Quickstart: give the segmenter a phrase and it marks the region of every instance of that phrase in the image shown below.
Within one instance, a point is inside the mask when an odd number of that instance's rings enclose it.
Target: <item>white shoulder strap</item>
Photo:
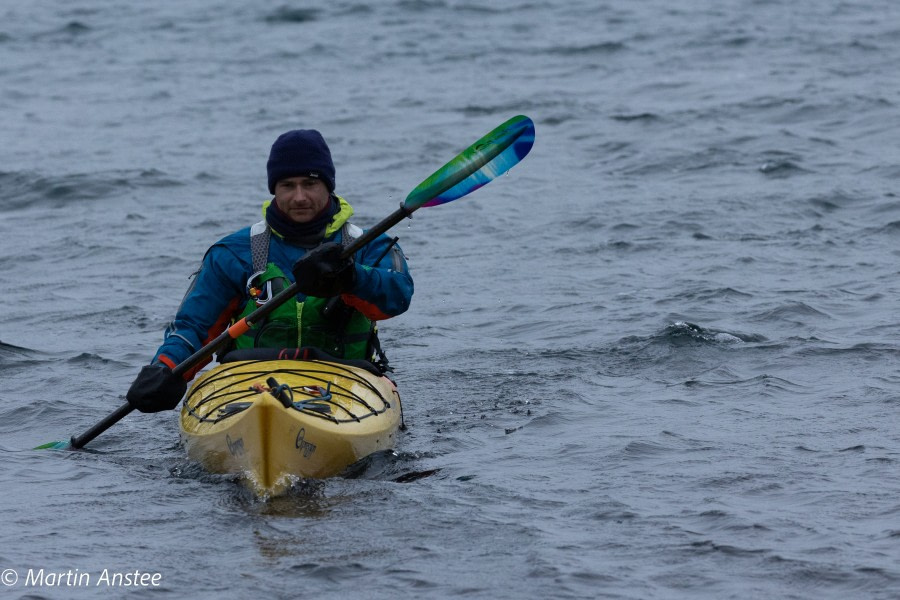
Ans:
[[[351,223],[347,222],[342,226],[342,246],[346,247],[356,239],[362,236],[364,232],[361,228]]]
[[[268,252],[271,233],[265,219],[251,226],[250,232],[251,252],[253,267],[253,273],[257,273],[265,271],[268,260]]]

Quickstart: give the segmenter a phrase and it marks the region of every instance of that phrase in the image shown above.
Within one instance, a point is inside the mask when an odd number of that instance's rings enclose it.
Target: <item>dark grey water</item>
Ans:
[[[260,3],[212,1],[146,3],[59,1],[0,5],[0,282],[6,295],[0,325],[0,532],[0,566],[20,576],[3,597],[94,598],[103,571],[160,573],[160,588],[122,590],[130,596],[444,598],[900,598],[900,320],[897,313],[900,156],[900,5],[889,1],[646,1],[435,1]],[[422,179],[494,126],[517,113],[534,118],[538,138],[532,154],[508,176],[451,205],[422,211],[397,229],[417,283],[410,312],[382,326],[411,425],[392,456],[377,457],[356,477],[308,483],[284,498],[259,503],[228,477],[208,475],[183,457],[175,414],[130,416],[81,452],[30,451],[38,444],[78,434],[117,407],[137,369],[151,357],[203,251],[218,238],[258,219],[268,146],[285,129],[314,126],[324,133],[336,158],[338,191],[356,205],[361,226],[382,219]],[[87,573],[90,586],[26,585],[28,571]],[[402,484],[398,477],[435,469],[437,474]]]

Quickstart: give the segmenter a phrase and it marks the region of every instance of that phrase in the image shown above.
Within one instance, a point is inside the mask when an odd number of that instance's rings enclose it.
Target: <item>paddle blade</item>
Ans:
[[[40,449],[67,449],[71,446],[69,441],[56,441],[43,444],[34,448],[35,450]]]
[[[505,122],[480,139],[422,182],[409,194],[404,202],[404,207],[411,211],[423,206],[436,206],[462,197],[482,187],[498,176],[504,174],[527,155],[533,146],[535,133],[534,124],[530,118],[520,115]]]

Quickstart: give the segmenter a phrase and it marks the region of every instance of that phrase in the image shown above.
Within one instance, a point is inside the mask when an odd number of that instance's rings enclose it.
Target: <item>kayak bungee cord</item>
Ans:
[[[383,404],[380,410],[372,406],[363,398],[349,388],[331,381],[321,375],[333,375],[333,372],[307,368],[283,368],[240,372],[241,378],[232,381],[231,389],[216,390],[193,406],[185,403],[187,413],[201,422],[217,423],[250,407],[253,401],[245,401],[265,392],[275,395],[281,389],[290,390],[291,402],[284,405],[309,415],[318,417],[335,423],[358,422],[367,417],[379,415],[390,409],[391,404],[374,385],[364,377],[341,365],[329,363],[334,369],[342,371],[341,377],[349,381],[349,385],[359,385],[372,392]],[[202,381],[190,392],[195,394],[223,379],[232,379],[237,376],[227,371]],[[304,377],[304,383],[296,386],[285,384],[277,386],[273,376],[278,374]],[[322,409],[334,407],[346,413],[349,418],[339,418]],[[270,379],[268,388],[258,383],[264,376]],[[353,404],[366,409],[358,414],[351,410]],[[236,385],[249,384],[256,383],[238,391],[232,390]],[[299,401],[292,401],[295,393],[307,396]],[[350,408],[333,398],[341,398],[352,404]],[[311,383],[324,383],[327,387],[316,386],[316,390],[311,389]],[[202,414],[199,410],[201,407],[205,409]],[[318,391],[327,392],[327,396]]]
[[[270,374],[316,375],[333,375],[333,371],[322,370],[309,368],[305,369],[292,369],[280,368],[275,370],[270,369],[260,372],[243,372],[247,377],[236,382],[244,383],[263,375]],[[337,363],[328,363],[329,367],[344,373],[343,377],[349,379],[354,383],[360,384],[379,397],[382,402],[389,407],[390,403],[386,400],[376,386],[366,379],[361,377],[351,369]],[[383,411],[378,411],[369,405],[364,399],[345,388],[338,386],[345,394],[364,406],[371,412],[376,414]],[[204,380],[192,392],[197,391],[210,384],[234,376],[227,372],[223,372],[214,377]],[[324,378],[318,378],[317,381],[328,384],[331,380]],[[197,408],[213,398],[212,394],[211,397],[204,400],[197,404]],[[237,394],[241,392],[224,392],[219,396],[229,394]],[[255,362],[267,362],[265,361],[251,361]]]

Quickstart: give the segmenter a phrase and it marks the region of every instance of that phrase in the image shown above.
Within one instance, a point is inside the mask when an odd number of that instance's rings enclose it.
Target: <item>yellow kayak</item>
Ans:
[[[207,470],[218,473],[240,473],[257,495],[266,497],[282,494],[293,482],[303,478],[326,478],[337,474],[356,461],[374,452],[392,448],[402,420],[400,397],[393,382],[375,371],[336,362],[312,360],[250,360],[222,364],[202,374],[192,386],[183,404],[180,421],[182,435],[189,457],[202,463]]]

